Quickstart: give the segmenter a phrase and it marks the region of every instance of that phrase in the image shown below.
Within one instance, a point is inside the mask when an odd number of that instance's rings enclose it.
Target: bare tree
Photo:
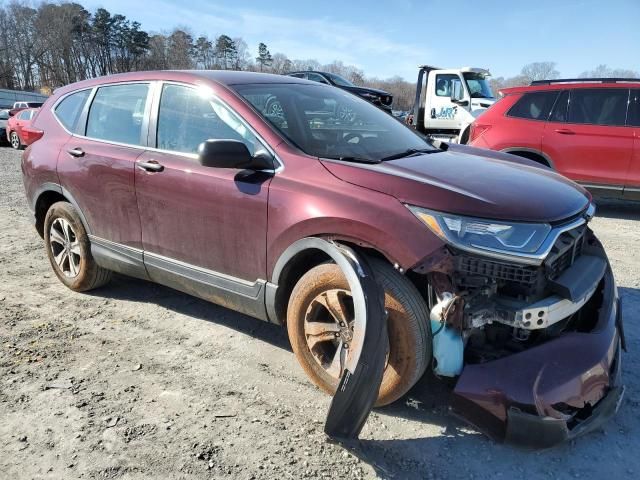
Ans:
[[[640,74],[638,71],[623,69],[613,69],[604,64],[600,64],[595,69],[588,71],[582,72],[579,76],[579,78],[640,78]]]
[[[527,79],[528,83],[539,80],[555,79],[559,77],[559,73],[556,69],[556,62],[545,61],[543,62],[534,62],[524,66],[521,71],[521,76]]]

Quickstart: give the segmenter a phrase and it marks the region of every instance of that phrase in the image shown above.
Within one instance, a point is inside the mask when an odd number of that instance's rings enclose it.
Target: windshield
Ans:
[[[327,158],[377,163],[389,157],[398,157],[418,151],[437,151],[426,139],[391,116],[368,102],[340,89],[319,85],[293,84],[261,84],[259,85],[235,85],[234,89],[260,112],[262,116],[294,144],[308,155]]]
[[[341,76],[336,74],[330,73],[325,73],[325,75],[331,79],[331,80],[335,85],[348,87],[355,86],[353,83]]]
[[[472,98],[488,98],[493,99],[494,97],[490,86],[485,76],[481,74],[476,73],[464,72],[463,75],[467,84],[468,89]]]

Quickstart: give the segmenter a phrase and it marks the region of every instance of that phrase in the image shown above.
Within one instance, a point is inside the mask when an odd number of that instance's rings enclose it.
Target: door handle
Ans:
[[[573,135],[576,133],[572,130],[563,128],[558,128],[560,129],[555,129],[555,132],[560,134],[567,135]]]
[[[157,161],[153,160],[149,160],[151,161],[143,162],[138,162],[137,166],[138,166],[139,169],[150,172],[160,172],[164,170],[164,166],[160,164]]]
[[[81,148],[75,147],[77,148],[69,149],[66,151],[72,156],[78,158],[78,157],[82,157],[86,154],[85,153]]]

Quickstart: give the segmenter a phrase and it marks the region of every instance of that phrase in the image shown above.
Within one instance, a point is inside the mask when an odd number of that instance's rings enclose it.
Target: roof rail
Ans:
[[[539,85],[548,85],[562,83],[577,83],[581,82],[586,83],[613,83],[636,82],[640,82],[640,78],[608,78],[579,78],[561,79],[541,80],[533,81],[529,84],[532,86]]]

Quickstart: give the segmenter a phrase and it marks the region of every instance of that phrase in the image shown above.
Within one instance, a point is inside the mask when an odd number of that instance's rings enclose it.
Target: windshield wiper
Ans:
[[[424,154],[437,152],[439,150],[433,149],[421,149],[411,148],[401,152],[390,155],[382,158],[381,161],[395,160],[396,159],[407,157],[418,154]]]
[[[378,160],[367,158],[354,156],[350,156],[332,157],[325,156],[324,158],[349,162],[365,163],[370,164],[376,164],[381,162]]]

